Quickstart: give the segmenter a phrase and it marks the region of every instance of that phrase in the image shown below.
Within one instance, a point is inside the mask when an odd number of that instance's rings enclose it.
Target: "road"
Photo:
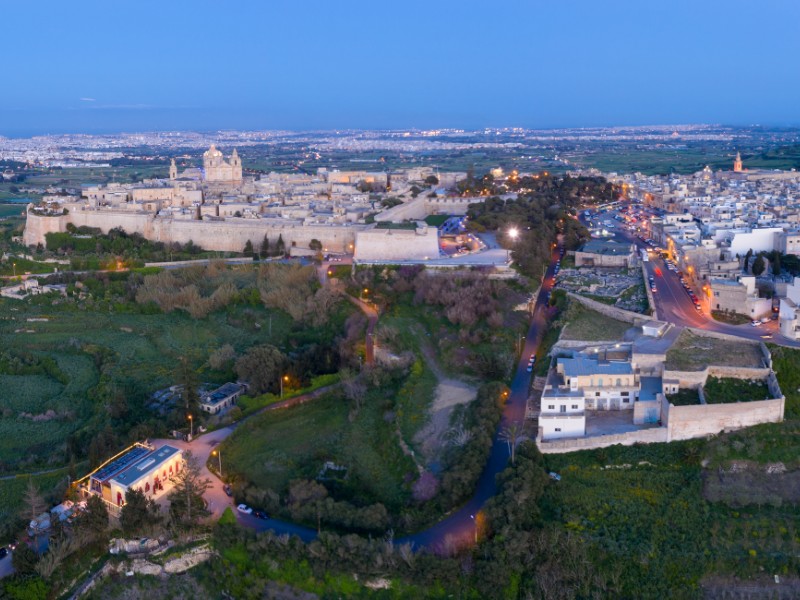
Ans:
[[[703,310],[698,312],[691,299],[683,287],[677,274],[668,269],[664,260],[654,253],[650,253],[650,259],[645,265],[648,275],[654,277],[657,290],[653,295],[659,319],[681,326],[690,327],[732,335],[748,340],[757,341],[765,341],[789,347],[800,347],[800,343],[780,335],[777,320],[753,328],[750,324],[732,325],[714,320],[710,315],[710,307],[708,297],[699,289],[693,289],[700,301]],[[619,242],[634,243],[639,251],[650,247],[624,228],[621,222],[615,228],[613,239]],[[611,211],[603,215],[610,219],[617,215],[616,211]],[[585,225],[586,220],[582,214],[580,218]],[[764,338],[765,335],[771,335],[771,338]]]
[[[555,263],[558,258],[558,252],[554,250],[544,280],[542,291],[537,298],[522,354],[516,368],[499,428],[494,437],[490,456],[477,483],[474,495],[467,503],[437,523],[422,531],[396,540],[397,543],[409,543],[416,549],[442,550],[449,544],[471,543],[475,534],[475,522],[472,518],[497,491],[496,476],[508,465],[509,451],[506,443],[498,440],[499,431],[511,423],[523,422],[530,383],[532,375],[527,372],[528,357],[537,350],[547,326],[547,313],[546,300],[552,288]],[[237,513],[239,522],[258,531],[270,530],[276,533],[297,535],[305,541],[315,539],[317,530],[274,519],[260,520],[254,517]]]

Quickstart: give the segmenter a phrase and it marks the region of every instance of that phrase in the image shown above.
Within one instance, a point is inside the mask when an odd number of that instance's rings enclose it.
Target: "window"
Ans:
[[[555,406],[553,405],[548,405],[548,409],[550,410],[554,410],[555,408]]]
[[[621,378],[617,378],[616,381],[616,386],[619,387],[621,386]]]
[[[600,396],[600,392],[595,392],[595,396],[598,397]]]
[[[565,413],[567,409],[566,405],[560,405],[560,411],[561,413]]]
[[[572,404],[571,409],[576,410],[578,409],[578,405],[573,405]]]
[[[561,428],[555,428],[555,432],[561,432]]]
[[[628,398],[623,398],[623,403],[629,403],[630,401],[630,399]]]
[[[623,396],[629,396],[629,391],[622,391],[621,394]]]

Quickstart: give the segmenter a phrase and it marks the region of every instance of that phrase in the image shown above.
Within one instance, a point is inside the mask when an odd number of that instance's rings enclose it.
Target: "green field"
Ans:
[[[222,451],[230,468],[262,489],[271,489],[284,496],[290,480],[300,478],[314,479],[327,460],[348,468],[346,482],[338,492],[340,497],[362,504],[380,503],[397,510],[406,500],[409,491],[403,484],[405,476],[414,473],[414,464],[401,450],[391,424],[384,419],[387,403],[382,398],[387,391],[379,389],[371,393],[354,422],[348,421],[349,403],[339,393],[333,393],[307,404],[295,407],[291,410],[270,411],[247,422],[226,441]]]

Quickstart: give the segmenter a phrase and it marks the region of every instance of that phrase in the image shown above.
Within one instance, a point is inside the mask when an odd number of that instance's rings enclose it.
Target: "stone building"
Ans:
[[[226,161],[221,151],[212,144],[210,148],[203,155],[203,168],[204,180],[208,182],[223,183],[241,183],[242,179],[242,165],[241,160],[236,149],[234,149],[230,157],[230,161]]]

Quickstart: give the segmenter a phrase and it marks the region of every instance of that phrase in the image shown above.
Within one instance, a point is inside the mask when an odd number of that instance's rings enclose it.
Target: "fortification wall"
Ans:
[[[425,198],[419,195],[418,197],[402,204],[397,205],[374,216],[376,222],[401,222],[407,220],[423,220],[428,214],[425,204]]]
[[[439,258],[439,251],[438,232],[436,228],[427,227],[414,230],[398,229],[379,229],[375,228],[358,232],[356,236],[356,244],[354,260],[363,261],[380,260],[384,261],[399,260],[426,260]]]
[[[713,404],[682,406],[670,405],[667,423],[668,441],[691,439],[719,433],[728,430],[733,430],[768,422],[782,422],[784,411],[784,397],[775,399],[727,404]]]
[[[241,252],[248,239],[257,248],[266,235],[273,245],[281,235],[287,248],[293,246],[307,248],[312,239],[317,239],[331,252],[347,252],[352,250],[356,232],[365,226],[355,225],[343,226],[318,224],[308,225],[295,223],[279,224],[257,219],[227,219],[222,221],[178,219],[158,217],[148,213],[113,211],[73,210],[67,215],[56,217],[42,217],[28,213],[23,240],[26,245],[45,244],[45,234],[52,232],[66,231],[67,224],[71,223],[77,227],[84,226],[100,229],[104,234],[116,227],[121,227],[128,233],[138,233],[151,240],[167,243],[176,242],[183,244],[191,241],[207,250]],[[438,256],[438,245],[434,256]]]

